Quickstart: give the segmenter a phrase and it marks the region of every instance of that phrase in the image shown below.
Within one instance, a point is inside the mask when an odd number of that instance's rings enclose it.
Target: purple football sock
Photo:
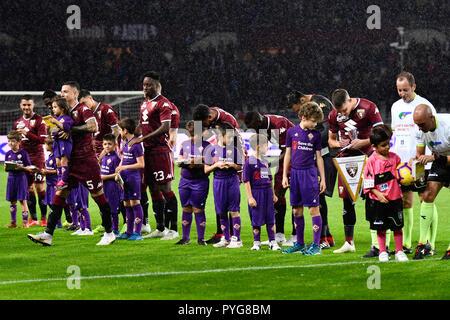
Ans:
[[[79,219],[78,219],[79,217],[78,210],[76,210],[73,206],[69,206],[71,207],[69,208],[72,216],[73,224],[74,226],[78,226],[79,224]]]
[[[130,208],[134,211],[133,212],[134,217],[133,222],[134,222],[135,232],[139,235],[141,235],[142,226],[143,222],[143,210],[141,204],[138,204]]]
[[[134,215],[133,211],[131,207],[125,207],[127,218],[127,229],[126,233],[129,235],[131,235],[133,234],[134,222]]]
[[[86,226],[85,223],[85,219],[83,215],[82,213],[81,215],[81,211],[79,215],[79,219],[80,229],[83,230],[84,230]]]
[[[67,183],[69,170],[68,171],[68,166],[62,166],[61,169],[61,180]]]
[[[112,213],[112,225],[113,231],[118,231],[119,229],[119,217],[118,213],[114,213],[113,215]]]
[[[232,217],[233,231],[233,235],[238,238],[237,239],[238,241],[242,240],[240,239],[241,229],[241,218],[239,217],[234,217],[233,219]]]
[[[61,167],[57,167],[57,173],[58,181],[61,180],[62,176],[62,171],[61,170],[62,168]]]
[[[304,245],[304,233],[305,223],[304,216],[302,216],[298,217],[294,216],[294,220],[296,232],[296,235],[298,244],[303,245]]]
[[[16,223],[17,221],[16,222],[17,217],[16,219],[17,209],[17,205],[10,205],[10,208],[11,220]]]
[[[28,211],[22,211],[22,217],[24,222],[27,222],[28,220]]]
[[[228,217],[228,214],[226,218],[220,218],[221,227],[223,234],[225,238],[225,240],[230,241],[230,225]]]
[[[260,241],[260,235],[261,227],[259,226],[253,226],[253,233],[254,241]]]
[[[84,220],[85,228],[90,229],[88,230],[92,231],[91,224],[90,214],[89,211],[85,208],[81,208],[80,211],[80,213]]]
[[[269,240],[270,241],[274,241],[275,239],[275,237],[274,224],[267,224],[266,227],[267,232]]]
[[[318,216],[312,217],[313,233],[313,242],[317,244],[321,243],[320,242],[320,238],[322,226],[322,219],[320,215]]]
[[[206,218],[204,210],[203,212],[195,214],[195,218],[197,230],[198,240],[204,240],[205,229],[206,225]]]
[[[183,234],[182,238],[185,240],[190,240],[190,236],[191,226],[193,218],[193,214],[188,212],[183,211],[182,214],[182,234]]]

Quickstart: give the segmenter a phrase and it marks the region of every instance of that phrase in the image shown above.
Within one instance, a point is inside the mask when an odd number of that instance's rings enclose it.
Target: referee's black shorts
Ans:
[[[436,162],[433,162],[427,178],[427,181],[432,181],[441,182],[443,183],[445,187],[449,187],[450,183],[450,166],[445,164],[444,163],[435,161]]]

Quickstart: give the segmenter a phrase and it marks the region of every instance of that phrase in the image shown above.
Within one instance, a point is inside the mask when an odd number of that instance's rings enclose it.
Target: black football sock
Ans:
[[[164,223],[164,214],[165,200],[160,198],[161,199],[152,199],[152,204],[156,222],[157,226],[156,226],[158,230],[162,232],[165,228]]]
[[[36,199],[34,191],[33,192],[29,192],[27,203],[28,203],[28,207],[30,215],[33,220],[37,220],[36,205]]]
[[[149,223],[148,214],[149,204],[149,200],[148,195],[146,191],[142,191],[141,194],[141,203],[143,211],[143,217],[144,215],[143,221],[143,225],[147,225]]]
[[[276,233],[283,233],[284,235],[284,229],[286,210],[286,205],[285,203],[283,204],[278,202],[274,204],[275,210],[275,219],[276,229]]]
[[[70,208],[67,206],[65,207],[64,208],[64,212],[66,219],[67,222],[72,224],[73,222],[73,220],[70,212]]]
[[[47,214],[47,205],[45,203],[45,191],[38,195],[38,201],[40,209],[41,215],[41,219],[46,218]]]

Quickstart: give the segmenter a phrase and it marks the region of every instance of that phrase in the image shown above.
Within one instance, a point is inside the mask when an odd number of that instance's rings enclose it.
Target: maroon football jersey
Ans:
[[[41,167],[41,162],[44,161],[44,153],[43,146],[47,133],[46,127],[45,123],[42,118],[39,114],[34,113],[31,117],[27,119],[22,116],[14,122],[14,130],[23,129],[28,132],[23,138],[20,144],[20,148],[26,151],[29,155],[33,165]],[[38,160],[39,164],[35,164],[34,160]]]
[[[175,104],[171,103],[171,129],[178,129],[179,127],[180,118],[180,114],[179,110]]]
[[[265,114],[264,117],[267,121],[267,128],[270,140],[272,136],[272,130],[278,130],[279,134],[279,147],[282,148],[286,147],[286,134],[288,129],[294,126],[294,124],[286,118],[282,116]]]
[[[89,156],[93,154],[96,158],[93,146],[93,141],[92,134],[88,132],[85,133],[72,135],[73,144],[71,158],[81,158]],[[86,124],[88,120],[92,119],[96,119],[94,114],[90,108],[84,104],[77,103],[71,110],[71,116],[74,121],[73,126],[81,126]]]
[[[369,139],[371,130],[375,126],[383,123],[377,105],[367,99],[357,98],[357,103],[355,108],[350,113],[348,117],[342,116],[333,108],[329,116],[329,126],[330,132],[339,134],[339,139],[347,139],[351,140],[358,139]],[[359,150],[349,150],[344,152],[341,156],[348,156],[359,155],[363,153],[367,155],[372,149],[371,144]]]
[[[113,108],[109,105],[104,103],[99,103],[97,107],[94,111],[95,116],[97,121],[99,130],[94,136],[95,149],[97,154],[101,153],[103,149],[103,137],[107,134],[113,133],[111,128],[118,126],[119,119],[117,115]]]
[[[217,107],[211,107],[209,108],[215,110],[218,112],[218,116],[216,120],[210,125],[213,126],[214,126],[218,124],[219,123],[227,123],[231,125],[236,129],[240,129],[237,121],[234,116],[222,109]]]
[[[172,108],[171,103],[168,99],[161,95],[159,95],[152,99],[147,99],[142,102],[140,109],[140,122],[142,129],[142,135],[145,136],[150,133],[156,130],[161,126],[163,122],[171,121],[172,113]],[[151,148],[153,151],[155,148],[162,149],[167,149],[171,150],[169,142],[169,134],[168,132],[156,138],[144,140],[144,148]]]

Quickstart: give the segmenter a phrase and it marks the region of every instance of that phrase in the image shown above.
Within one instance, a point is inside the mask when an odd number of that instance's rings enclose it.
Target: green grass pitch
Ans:
[[[449,262],[440,260],[450,242],[449,189],[442,190],[437,199],[439,222],[437,242],[437,256],[427,258],[423,261],[395,262],[392,257],[389,263],[380,264],[376,258],[368,259],[360,258],[370,248],[370,237],[368,223],[364,217],[363,201],[357,201],[357,222],[355,230],[356,253],[334,254],[329,249],[317,256],[307,256],[269,251],[266,246],[259,251],[250,251],[253,240],[244,188],[241,185],[241,207],[243,248],[237,249],[203,247],[197,246],[195,222],[192,223],[191,244],[186,246],[174,246],[177,240],[167,241],[149,239],[139,242],[117,241],[108,247],[98,247],[99,235],[88,237],[71,236],[69,232],[55,230],[53,246],[45,247],[36,244],[27,239],[26,234],[42,231],[41,227],[6,229],[9,222],[9,204],[4,200],[0,201],[0,300],[30,299],[88,299],[211,300],[254,300],[366,299],[449,299]],[[329,226],[339,248],[343,243],[342,201],[336,196],[328,198],[329,216]],[[209,238],[215,231],[215,216],[211,189],[207,204],[207,225],[205,237]],[[413,244],[417,244],[419,228],[419,205],[416,197]],[[312,241],[311,218],[305,211],[306,222],[305,237],[307,242]],[[100,223],[97,206],[91,201],[90,211],[94,227]],[[79,267],[81,278],[78,289],[72,287],[77,284],[71,277],[75,275],[69,266]],[[5,200],[6,174],[1,169],[0,176],[1,185],[0,197]],[[286,233],[293,229],[290,219],[286,219]],[[179,173],[177,169],[174,189],[177,194]],[[379,271],[378,282],[373,281],[374,269]],[[179,208],[179,230],[181,234],[181,208]],[[150,218],[152,230],[156,227],[152,214]],[[262,240],[268,239],[263,227]],[[17,217],[21,224],[20,208]],[[391,248],[395,247],[391,239]],[[378,289],[372,287],[378,283]]]

